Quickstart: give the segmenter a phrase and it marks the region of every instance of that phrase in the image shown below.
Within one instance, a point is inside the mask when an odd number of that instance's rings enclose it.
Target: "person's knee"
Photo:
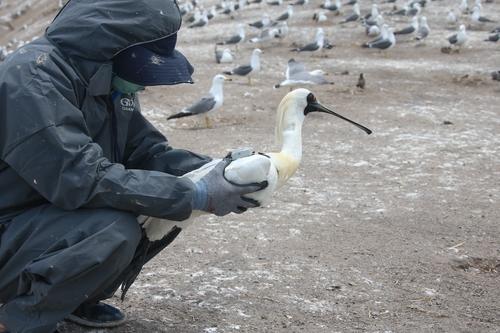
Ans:
[[[120,237],[124,241],[126,246],[129,247],[135,251],[135,249],[139,243],[141,239],[142,235],[142,231],[137,219],[136,216],[130,213],[121,211],[115,211],[113,215],[114,215],[113,222],[110,226],[111,231],[115,237]]]

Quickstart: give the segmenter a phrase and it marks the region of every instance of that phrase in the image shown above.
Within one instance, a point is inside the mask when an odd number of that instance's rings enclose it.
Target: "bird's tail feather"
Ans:
[[[166,119],[168,120],[180,118],[192,115],[191,113],[185,112],[180,112],[178,113],[170,116]]]

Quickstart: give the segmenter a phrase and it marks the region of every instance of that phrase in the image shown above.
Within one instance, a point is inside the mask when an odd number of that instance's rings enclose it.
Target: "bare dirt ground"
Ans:
[[[239,78],[225,84],[225,104],[213,118],[214,128],[200,128],[203,120],[185,118],[168,124],[165,119],[208,91],[212,76],[235,65],[216,65],[213,59],[213,43],[233,33],[237,21],[248,23],[260,18],[264,9],[274,17],[286,8],[254,4],[232,18],[219,16],[202,29],[181,29],[178,46],[194,64],[196,85],[151,88],[141,95],[143,111],[166,134],[172,145],[220,157],[230,148],[250,146],[263,152],[277,150],[273,142],[274,117],[277,104],[288,90],[271,88],[282,79],[287,60],[292,57],[305,62],[308,68],[326,70],[336,85],[310,88],[324,104],[374,130],[370,137],[347,123],[324,114],[308,115],[303,130],[304,157],[299,171],[277,195],[271,205],[237,216],[203,219],[182,233],[171,246],[146,266],[124,302],[112,301],[126,310],[130,319],[125,326],[108,332],[500,332],[500,84],[491,80],[488,72],[500,69],[500,44],[482,42],[493,24],[470,30],[468,44],[458,55],[439,52],[452,32],[441,22],[449,7],[459,5],[456,1],[431,1],[424,10],[432,32],[425,45],[416,47],[414,42],[401,42],[385,54],[358,47],[368,39],[359,24],[339,25],[340,17],[329,16],[329,22],[323,25],[328,39],[337,45],[323,57],[290,53],[290,44],[312,38],[317,25],[310,19],[320,3],[316,0],[305,7],[297,7],[290,23],[290,34],[286,40],[263,48],[262,70],[251,87]],[[56,12],[57,0],[37,1],[0,36],[0,46],[14,37],[24,40],[40,33]],[[483,4],[483,14],[500,21],[500,3]],[[247,63],[253,45],[245,44],[236,51],[237,64]],[[0,17],[27,3],[4,0],[0,8]],[[363,92],[354,88],[360,71],[366,74],[367,87]],[[393,26],[404,27],[407,19],[385,17]],[[74,326],[63,323],[62,332],[87,332]],[[361,4],[362,13],[369,11],[370,3]],[[389,11],[391,5],[381,4],[382,11]]]

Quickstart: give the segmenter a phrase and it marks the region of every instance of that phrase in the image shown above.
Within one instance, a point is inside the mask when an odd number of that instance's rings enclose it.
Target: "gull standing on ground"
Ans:
[[[281,6],[281,5],[283,2],[283,0],[267,0],[266,3],[271,6]]]
[[[184,109],[180,112],[176,114],[169,116],[167,120],[175,119],[184,117],[189,116],[199,115],[203,114],[205,117],[205,123],[207,128],[211,127],[210,121],[208,117],[207,112],[215,110],[221,107],[223,103],[223,85],[224,81],[229,80],[224,76],[219,74],[214,77],[212,81],[212,85],[208,95],[202,98],[194,104]]]
[[[231,52],[228,48],[223,49],[222,51],[218,50],[216,44],[215,47],[215,59],[218,64],[223,63],[232,63],[234,59],[234,58]]]
[[[427,19],[425,16],[421,16],[419,20],[419,25],[416,38],[415,39],[419,41],[423,41],[429,35],[430,31],[430,29],[427,23]]]
[[[229,75],[247,76],[248,80],[248,84],[251,85],[251,77],[260,71],[260,54],[263,52],[258,48],[253,50],[250,61],[250,65],[244,65],[237,67],[230,71],[223,72],[224,74]]]
[[[456,46],[458,49],[465,44],[468,38],[466,31],[465,25],[461,24],[459,28],[459,31],[455,34],[449,37],[448,36],[448,41],[451,45],[452,46]]]
[[[315,52],[320,51],[323,49],[324,43],[324,30],[321,28],[317,28],[317,30],[314,42],[306,44],[305,46],[298,48],[292,49],[292,51],[301,52]]]
[[[276,142],[281,147],[278,152],[255,153],[248,149],[241,149],[231,153],[231,161],[224,171],[224,175],[227,180],[236,184],[261,183],[266,181],[269,186],[261,190],[244,196],[255,200],[262,206],[267,204],[272,198],[274,192],[283,186],[296,173],[302,158],[302,126],[305,119],[312,112],[326,113],[340,118],[358,127],[370,135],[371,130],[351,120],[336,113],[322,105],[309,90],[301,88],[288,93],[279,104],[277,111],[275,131]],[[192,224],[195,218],[205,213],[195,210],[188,219],[181,222],[141,216],[138,218],[145,232],[147,238],[151,241],[162,239],[175,228],[184,229]],[[222,160],[214,158],[214,160],[195,170],[183,176],[191,180],[200,178],[214,168]]]
[[[259,36],[250,39],[249,42],[252,43],[257,43],[262,44],[270,42],[277,38],[278,38],[279,32],[279,28],[275,27],[268,27],[270,28],[263,29],[259,35]]]
[[[199,19],[189,26],[189,28],[196,28],[206,26],[209,20],[208,19],[207,12],[204,11]]]
[[[323,4],[320,7],[327,10],[334,12],[336,12],[336,14],[338,14],[342,5],[341,1],[340,0],[336,0],[336,3],[334,4],[331,3],[331,0],[325,0]]]
[[[380,50],[384,50],[392,48],[396,43],[396,41],[394,33],[394,28],[390,27],[387,31],[387,37],[381,39],[374,42],[368,43],[361,45],[365,48],[375,48]]]
[[[496,34],[491,35],[486,39],[483,41],[493,42],[497,42],[500,38],[500,33],[496,33]]]
[[[378,5],[376,4],[372,4],[371,11],[370,13],[365,15],[364,18],[365,20],[372,19],[372,20],[374,19],[380,14],[378,10]]]
[[[446,21],[448,25],[449,26],[453,26],[454,28],[458,22],[458,20],[453,9],[450,9],[447,15]]]
[[[395,31],[394,34],[397,35],[404,35],[411,34],[415,33],[418,29],[418,17],[414,16],[411,21],[411,25],[404,28],[400,30]]]
[[[245,32],[244,25],[240,23],[237,27],[238,27],[238,31],[237,33],[226,40],[221,42],[218,42],[217,45],[237,45],[245,40]]]
[[[360,10],[359,5],[358,3],[354,3],[353,8],[353,13],[340,22],[340,24],[342,24],[350,22],[354,22],[360,19]]]
[[[303,85],[307,84],[312,85],[316,85],[333,84],[333,82],[328,81],[325,77],[326,73],[321,70],[307,71],[303,63],[295,61],[293,58],[288,61],[285,76],[285,80],[278,84],[273,87],[275,88],[279,88],[283,86],[288,86]]]
[[[378,36],[379,36],[381,32],[381,28],[384,24],[384,20],[382,16],[382,15],[379,14],[374,20],[366,21],[364,23],[366,27],[366,34],[371,37]]]
[[[324,22],[328,19],[325,12],[324,11],[320,11],[318,12],[313,14],[313,20],[317,22],[318,23]]]
[[[481,16],[481,11],[480,7],[476,6],[473,9],[471,16],[471,18],[472,22],[478,25],[481,25],[485,23],[494,23],[496,22],[492,20],[483,16]]]
[[[469,9],[467,0],[462,0],[459,6],[459,9],[462,14],[467,14],[469,13]]]
[[[387,24],[383,24],[380,30],[380,33],[378,37],[370,41],[363,44],[362,46],[364,47],[368,47],[369,44],[374,44],[380,41],[388,38],[388,30],[389,28]]]
[[[296,2],[292,4],[295,6],[300,6],[307,5],[309,2],[309,0],[296,0]]]
[[[288,5],[287,7],[287,11],[281,14],[275,21],[286,21],[292,17],[293,13],[293,5]]]
[[[261,20],[251,23],[248,25],[259,29],[265,28],[271,25],[272,22],[269,15],[267,14],[263,14],[263,16]]]

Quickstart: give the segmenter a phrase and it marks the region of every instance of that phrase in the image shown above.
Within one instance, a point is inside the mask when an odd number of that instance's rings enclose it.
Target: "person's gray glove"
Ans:
[[[240,214],[250,208],[258,207],[259,203],[255,200],[242,197],[246,194],[252,193],[264,189],[268,185],[267,181],[260,183],[253,183],[242,185],[233,183],[227,180],[224,176],[224,171],[227,165],[232,162],[230,158],[224,158],[207,173],[198,180],[194,181],[196,189],[193,198],[193,209],[209,212],[219,216],[223,216],[232,212]]]

